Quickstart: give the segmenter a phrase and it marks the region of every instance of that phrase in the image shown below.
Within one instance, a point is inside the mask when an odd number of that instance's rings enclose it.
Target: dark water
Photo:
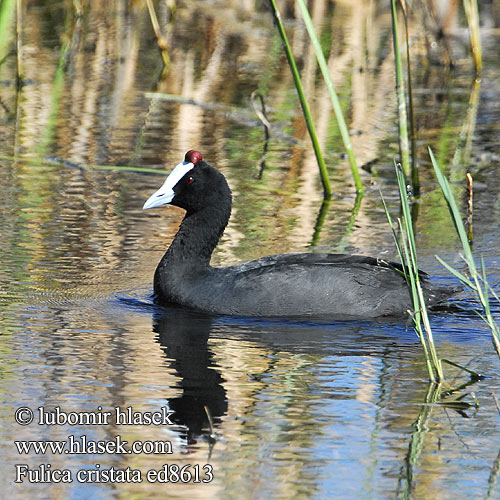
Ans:
[[[154,306],[150,299],[153,270],[177,228],[183,212],[172,207],[143,213],[142,204],[189,148],[197,148],[228,177],[235,199],[232,219],[213,260],[219,266],[268,254],[301,251],[345,251],[395,258],[395,250],[377,189],[381,188],[394,216],[399,212],[392,162],[397,155],[395,98],[389,12],[367,3],[317,3],[313,10],[345,109],[358,162],[374,167],[362,177],[367,190],[356,218],[351,219],[355,195],[330,105],[300,21],[294,21],[291,1],[285,17],[329,167],[335,193],[320,234],[314,234],[322,192],[290,76],[266,7],[251,3],[194,2],[178,5],[171,22],[162,2],[158,14],[169,42],[171,65],[164,77],[145,4],[120,2],[84,4],[84,16],[77,22],[69,2],[25,3],[23,37],[23,67],[26,83],[17,93],[15,55],[0,65],[0,172],[1,179],[0,364],[2,488],[6,498],[194,498],[497,498],[500,455],[499,416],[494,397],[500,397],[499,366],[488,329],[474,311],[474,295],[465,291],[454,302],[468,310],[442,313],[430,318],[439,355],[488,376],[468,386],[463,372],[445,364],[446,381],[436,394],[428,385],[422,349],[411,327],[402,321],[356,322],[269,320],[208,316]],[[417,242],[421,266],[445,286],[457,283],[433,258],[436,254],[464,270],[454,229],[436,185],[426,151],[429,144],[450,178],[461,209],[466,210],[465,170],[474,177],[474,251],[483,257],[492,288],[500,290],[499,101],[498,12],[494,9],[483,29],[485,72],[475,87],[462,16],[453,17],[450,38],[455,67],[451,72],[440,64],[440,45],[433,44],[428,54],[421,24],[412,25],[416,105],[423,194],[418,203]],[[128,454],[19,453],[13,441],[60,441],[84,435],[95,441],[170,441],[173,454],[132,453]],[[137,412],[174,411],[171,425],[37,425],[38,409],[101,413],[131,407]],[[200,479],[209,479],[202,467],[210,463],[214,478],[209,484],[155,483],[147,480],[147,471],[168,465],[199,467]],[[14,483],[16,463],[35,469],[41,464],[70,471],[72,483]],[[140,470],[143,482],[89,483],[77,480],[78,470],[105,469]],[[273,131],[265,154],[264,132],[250,102],[253,90],[263,93]],[[13,420],[18,407],[32,408],[36,421],[23,427]],[[101,166],[138,166],[159,171],[105,170]],[[439,404],[461,398],[469,408]],[[492,304],[494,317],[500,321],[500,307]],[[212,435],[205,406],[214,422]],[[256,177],[265,159],[261,180]]]

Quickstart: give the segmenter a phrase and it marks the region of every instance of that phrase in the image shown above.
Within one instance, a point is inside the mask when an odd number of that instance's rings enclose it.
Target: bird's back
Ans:
[[[369,257],[338,254],[287,254],[266,257],[234,266],[223,268],[209,268],[207,272],[186,277],[181,286],[172,291],[173,301],[195,309],[221,314],[256,316],[326,316],[338,318],[369,318],[393,315],[403,315],[412,306],[401,265]],[[442,289],[431,285],[423,272],[424,289],[430,305],[441,301],[447,296]]]

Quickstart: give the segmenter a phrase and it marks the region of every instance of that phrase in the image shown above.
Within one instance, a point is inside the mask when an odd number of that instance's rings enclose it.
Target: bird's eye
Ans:
[[[189,185],[193,183],[194,181],[193,177],[189,177],[187,181],[188,186]]]

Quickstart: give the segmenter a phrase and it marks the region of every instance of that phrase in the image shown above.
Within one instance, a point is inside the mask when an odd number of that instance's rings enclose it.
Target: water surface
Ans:
[[[291,79],[267,8],[246,3],[195,2],[178,5],[172,20],[162,6],[159,15],[169,43],[170,67],[164,75],[145,4],[119,2],[87,5],[79,21],[68,3],[26,3],[23,36],[24,87],[16,91],[16,57],[8,57],[0,69],[0,193],[2,232],[0,278],[2,465],[2,488],[8,498],[164,498],[166,494],[174,498],[496,498],[500,442],[498,436],[499,415],[493,395],[500,396],[499,365],[486,327],[475,313],[473,295],[465,291],[454,301],[469,311],[437,314],[431,318],[439,354],[489,377],[462,388],[469,378],[455,368],[445,366],[447,382],[437,396],[428,385],[422,349],[409,323],[403,321],[343,322],[310,319],[278,320],[209,316],[153,306],[150,298],[153,271],[182,219],[182,211],[173,207],[143,213],[142,204],[189,149],[196,148],[226,175],[234,194],[233,216],[212,261],[221,266],[273,253],[304,251],[352,252],[394,258],[396,254],[379,195],[380,186],[394,216],[399,211],[392,161],[397,157],[396,112],[389,11],[369,4],[314,2],[313,14],[345,109],[358,162],[372,167],[362,175],[366,191],[358,215],[352,217],[355,196],[330,104],[304,30],[291,7],[284,14],[329,168],[335,194],[320,232],[315,231],[322,192]],[[474,252],[483,256],[492,287],[500,290],[500,217],[498,131],[500,117],[498,29],[484,27],[485,69],[480,84],[475,84],[462,17],[455,15],[450,37],[455,69],[443,67],[439,43],[427,50],[422,26],[417,20],[411,27],[415,58],[414,83],[423,192],[416,222],[420,265],[444,286],[457,283],[435,260],[435,253],[464,270],[454,229],[436,185],[425,148],[430,144],[451,180],[464,214],[467,204],[465,171],[474,176]],[[17,425],[13,417],[17,407],[78,412],[132,408],[139,412],[173,410],[173,425]],[[170,441],[173,454],[18,454],[14,440],[63,440],[84,435],[93,440]],[[15,484],[15,463],[69,470],[128,468],[142,471],[142,483]],[[214,479],[208,484],[160,484],[146,481],[146,472],[166,464],[212,466]],[[253,90],[264,96],[273,130],[266,150],[263,129],[250,102]],[[449,402],[461,397],[472,406],[464,408],[428,403],[436,400]],[[160,173],[98,168],[102,166],[140,166]],[[494,304],[494,317],[500,321],[500,306]],[[213,420],[213,436],[205,408]]]

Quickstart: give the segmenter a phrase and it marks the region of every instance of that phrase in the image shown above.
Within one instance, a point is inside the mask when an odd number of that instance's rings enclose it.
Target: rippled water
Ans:
[[[162,2],[158,12],[169,43],[171,65],[164,77],[145,4],[87,4],[79,22],[66,2],[26,3],[23,37],[23,61],[26,84],[16,92],[14,56],[0,66],[0,195],[2,226],[0,280],[0,364],[2,488],[7,498],[166,498],[462,498],[498,498],[499,424],[500,370],[488,330],[474,312],[473,296],[465,291],[454,302],[465,310],[436,314],[431,318],[439,355],[488,376],[468,386],[464,373],[446,364],[446,382],[438,395],[428,386],[422,348],[410,325],[400,321],[338,322],[319,320],[273,320],[210,316],[153,306],[150,298],[153,270],[181,221],[182,211],[173,207],[143,213],[141,205],[188,149],[197,148],[228,177],[235,199],[232,220],[213,258],[219,266],[269,254],[299,251],[346,251],[395,258],[395,251],[380,200],[380,186],[395,217],[399,209],[391,163],[397,153],[393,66],[388,11],[363,4],[315,2],[313,15],[322,34],[348,118],[358,162],[373,167],[362,175],[367,191],[358,214],[352,218],[354,194],[334,119],[301,23],[292,19],[293,6],[284,14],[330,170],[335,194],[321,229],[316,226],[322,191],[288,70],[265,6],[211,2],[179,4],[170,23]],[[460,17],[451,36],[455,70],[442,67],[436,46],[427,54],[420,24],[411,27],[415,54],[415,93],[423,191],[416,224],[420,265],[444,285],[457,284],[434,258],[435,253],[463,269],[454,229],[431,172],[426,150],[430,144],[451,180],[462,209],[466,210],[465,168],[474,176],[474,251],[483,256],[492,287],[500,290],[500,216],[498,135],[500,66],[497,52],[498,32],[491,23],[484,27],[485,70],[480,85],[472,86],[472,68]],[[170,441],[173,454],[18,454],[14,440],[66,440],[70,435],[91,440]],[[173,425],[36,425],[37,408],[77,412],[133,408],[137,413],[171,409]],[[214,479],[209,484],[156,483],[145,480],[148,469],[160,470],[165,464],[212,466]],[[15,463],[71,470],[73,483],[15,483]],[[76,480],[77,470],[106,468],[142,470],[143,482],[87,483]],[[273,129],[266,153],[263,130],[249,99],[254,89],[262,92]],[[33,408],[36,422],[22,427],[13,420],[18,407]],[[140,166],[153,171],[102,169],[102,166]],[[462,398],[471,407],[436,404]],[[495,303],[492,313],[500,321],[500,307]]]

